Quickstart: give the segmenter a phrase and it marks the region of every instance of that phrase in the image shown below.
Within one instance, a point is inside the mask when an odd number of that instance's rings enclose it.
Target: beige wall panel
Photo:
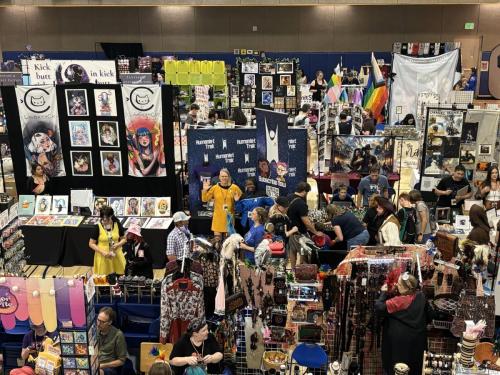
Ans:
[[[265,34],[264,33],[264,20],[265,11],[260,7],[251,7],[249,8],[233,8],[229,21],[230,27],[230,38],[229,43],[230,50],[243,48],[248,49],[263,50]],[[258,31],[254,32],[252,30],[252,26],[257,26]]]
[[[61,27],[61,49],[66,51],[93,50],[96,40],[101,38],[96,34],[93,25],[93,17],[96,10],[91,8],[60,8],[59,10]],[[97,47],[98,52],[101,47]]]
[[[0,34],[2,50],[25,50],[25,45],[29,43],[27,33],[24,8],[18,7],[11,7],[9,8],[0,8]]]
[[[477,26],[479,19],[479,5],[455,5],[453,6],[447,6],[443,7],[443,20],[442,24],[443,26],[442,30],[443,36],[452,34],[453,35],[459,35],[469,37],[474,36],[477,32]],[[474,30],[465,30],[464,26],[466,22],[474,22],[476,26]]]
[[[262,26],[263,38],[260,39],[263,46],[262,50],[267,51],[288,52],[297,50],[299,37],[299,20],[301,13],[302,7],[286,7],[280,8],[276,7],[272,8],[266,7],[268,8],[263,8],[264,13],[262,19]]]
[[[140,36],[145,51],[161,51],[163,45],[162,38],[163,37],[162,30],[162,11],[160,7],[146,7],[138,9]]]
[[[477,26],[478,34],[483,37],[483,44],[482,48],[486,51],[491,50],[497,45],[500,44],[500,3],[494,4],[482,4],[480,7],[479,21]]]
[[[401,12],[400,17],[403,21],[402,36],[400,41],[423,41],[438,42],[442,40],[441,37],[443,14],[443,7],[439,5],[431,5],[429,6],[419,5],[400,6]]]
[[[60,11],[62,9],[33,7],[25,7],[26,13],[26,18],[28,37],[30,43],[35,51],[40,50],[52,50],[57,51],[62,49],[62,33]]]
[[[162,33],[163,51],[172,51],[176,52],[189,51],[195,51],[195,8],[179,6],[180,7],[168,7],[162,8]]]
[[[298,43],[297,48],[302,51],[312,51],[312,52],[333,50],[334,46],[334,39],[333,35],[334,31],[334,6],[318,6],[316,7],[305,7],[300,12],[298,24],[299,28]]]
[[[369,35],[375,27],[375,23],[379,21],[372,19],[370,10],[372,7],[362,6],[339,5],[335,6],[334,21],[334,51],[341,51],[345,52],[356,51],[368,51],[370,47]]]
[[[230,49],[230,39],[229,35],[230,25],[230,19],[231,13],[229,8],[221,7],[201,7],[199,8],[195,8],[195,22],[191,26],[196,30],[196,51],[228,52]]]
[[[403,17],[401,17],[401,7],[393,6],[379,6],[381,7],[370,6],[368,9],[373,21],[370,26],[370,30],[366,35],[369,40],[369,51],[391,51],[393,43],[402,39],[403,35],[402,31],[404,27],[405,21]]]

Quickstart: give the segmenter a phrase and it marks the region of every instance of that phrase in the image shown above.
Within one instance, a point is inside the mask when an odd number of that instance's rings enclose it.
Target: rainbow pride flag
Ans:
[[[371,61],[372,67],[372,71],[369,78],[366,91],[364,95],[363,107],[367,110],[371,110],[373,113],[375,119],[379,122],[383,120],[381,113],[388,99],[389,95],[385,80],[380,69],[372,51]]]
[[[342,77],[340,71],[340,65],[338,64],[333,73],[328,83],[327,88],[327,92],[324,98],[324,102],[329,103],[333,103],[337,102],[340,98],[342,93],[341,86]]]

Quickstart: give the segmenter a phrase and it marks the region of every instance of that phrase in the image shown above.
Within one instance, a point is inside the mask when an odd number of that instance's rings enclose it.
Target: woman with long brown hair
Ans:
[[[494,207],[495,208],[500,207],[500,179],[498,166],[494,165],[489,168],[487,172],[487,176],[485,180],[481,183],[480,188],[480,195],[484,202],[485,209],[487,210]]]
[[[379,196],[375,198],[377,215],[383,220],[381,225],[378,231],[378,243],[385,246],[397,246],[401,245],[400,234],[399,236],[400,224],[398,218],[394,214],[394,206],[391,201],[386,198]]]

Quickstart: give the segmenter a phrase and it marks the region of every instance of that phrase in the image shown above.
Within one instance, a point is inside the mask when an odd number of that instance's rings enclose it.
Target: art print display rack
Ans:
[[[19,276],[23,275],[23,272],[26,262],[24,251],[25,249],[24,240],[21,227],[26,220],[16,217],[13,218],[5,228],[4,227],[1,234],[0,253],[0,274],[19,275]]]

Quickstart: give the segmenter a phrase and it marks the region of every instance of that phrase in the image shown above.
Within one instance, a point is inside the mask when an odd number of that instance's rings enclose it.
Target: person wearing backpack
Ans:
[[[399,195],[399,202],[400,208],[397,214],[398,219],[400,223],[400,239],[402,243],[407,244],[414,244],[416,240],[416,213],[414,208],[412,207],[409,194],[407,193],[403,193]]]
[[[417,215],[416,216],[417,221],[416,222],[417,233],[416,242],[420,244],[425,244],[432,234],[432,226],[429,208],[423,200],[420,190],[413,190],[409,192],[410,201],[415,207]]]

